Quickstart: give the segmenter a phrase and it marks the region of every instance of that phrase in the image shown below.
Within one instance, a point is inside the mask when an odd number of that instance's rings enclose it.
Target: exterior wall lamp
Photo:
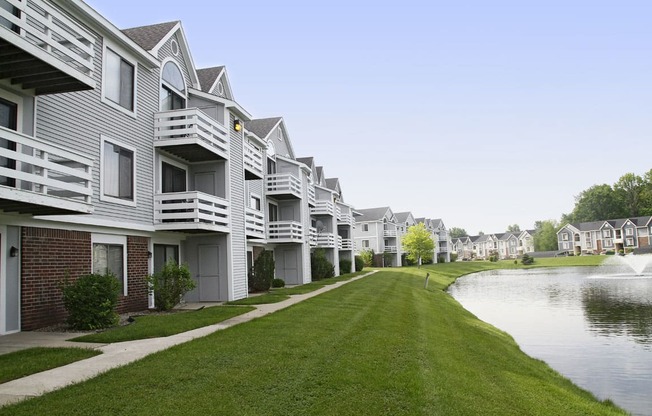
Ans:
[[[242,130],[242,125],[240,120],[239,119],[235,119],[234,121],[234,125],[233,126],[234,130],[238,132]]]
[[[14,246],[12,246],[9,251],[10,258],[11,257],[17,257],[19,252],[18,248]]]

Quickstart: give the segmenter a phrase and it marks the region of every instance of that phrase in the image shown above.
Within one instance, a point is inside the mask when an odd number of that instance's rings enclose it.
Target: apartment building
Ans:
[[[398,225],[396,217],[390,207],[378,207],[376,208],[360,209],[356,210],[361,214],[357,222],[356,227],[353,233],[356,247],[359,253],[360,251],[372,249],[376,255],[375,263],[377,266],[390,267],[398,267],[402,266],[401,259],[402,252],[397,229]]]
[[[650,236],[652,232],[652,216],[637,217],[600,221],[566,224],[557,233],[559,250],[572,253],[576,255],[585,254],[599,254],[606,251],[623,252],[650,245]]]

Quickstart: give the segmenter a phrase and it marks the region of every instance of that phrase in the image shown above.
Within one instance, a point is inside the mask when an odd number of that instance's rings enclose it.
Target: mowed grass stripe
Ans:
[[[129,366],[111,371],[92,380],[1,410],[5,414],[32,415],[46,409],[48,414],[119,415],[213,414],[264,415],[477,415],[599,415],[622,414],[619,410],[599,402],[542,363],[523,354],[509,336],[477,320],[440,289],[450,281],[449,269],[440,277],[434,265],[429,269],[433,282],[428,290],[423,288],[425,270],[405,269],[382,271],[268,316],[156,354]]]

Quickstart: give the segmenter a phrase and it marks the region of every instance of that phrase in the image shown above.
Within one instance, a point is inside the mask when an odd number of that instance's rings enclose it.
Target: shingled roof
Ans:
[[[337,190],[337,187],[339,183],[339,179],[337,178],[326,178],[325,181],[327,188],[331,189],[332,190]]]
[[[390,208],[388,207],[377,207],[379,208],[361,209],[356,210],[363,216],[359,221],[372,221],[381,220],[385,215]]]
[[[215,67],[199,69],[196,71],[202,91],[210,94],[210,90],[217,80],[217,78],[223,70],[225,66],[217,66]]]
[[[409,212],[404,212],[396,213],[394,214],[398,223],[405,223],[411,213],[411,212],[407,211]]]
[[[180,21],[171,21],[173,22],[168,22],[126,29],[122,30],[123,33],[144,49],[148,51],[152,50]]]
[[[282,118],[280,117],[272,117],[274,118],[257,119],[249,121],[244,123],[245,129],[253,133],[261,139],[265,139]]]

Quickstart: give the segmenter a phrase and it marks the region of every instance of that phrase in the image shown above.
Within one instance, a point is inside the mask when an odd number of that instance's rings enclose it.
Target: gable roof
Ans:
[[[317,178],[316,177],[318,184],[325,187],[324,172],[323,166],[317,166],[316,168]]]
[[[359,221],[376,221],[381,220],[384,218],[388,211],[392,212],[389,207],[380,207],[376,208],[362,209],[357,209],[358,212],[362,214],[363,217]]]
[[[220,75],[224,71],[225,67],[223,66],[216,66],[216,67],[197,69],[197,75],[199,80],[201,91],[208,93],[212,90]]]
[[[327,188],[337,191],[339,194],[341,191],[341,189],[339,185],[339,179],[337,178],[326,178],[325,181]]]
[[[411,214],[411,212],[407,211],[409,212],[405,212],[395,213],[395,215],[397,222],[402,223],[407,222],[408,219]]]
[[[163,23],[125,29],[121,31],[145,50],[150,51],[154,49],[175,27],[180,21],[172,21]]]
[[[261,139],[265,140],[272,130],[279,124],[283,117],[274,117],[272,118],[256,119],[245,122],[244,125],[245,129],[253,133]]]

